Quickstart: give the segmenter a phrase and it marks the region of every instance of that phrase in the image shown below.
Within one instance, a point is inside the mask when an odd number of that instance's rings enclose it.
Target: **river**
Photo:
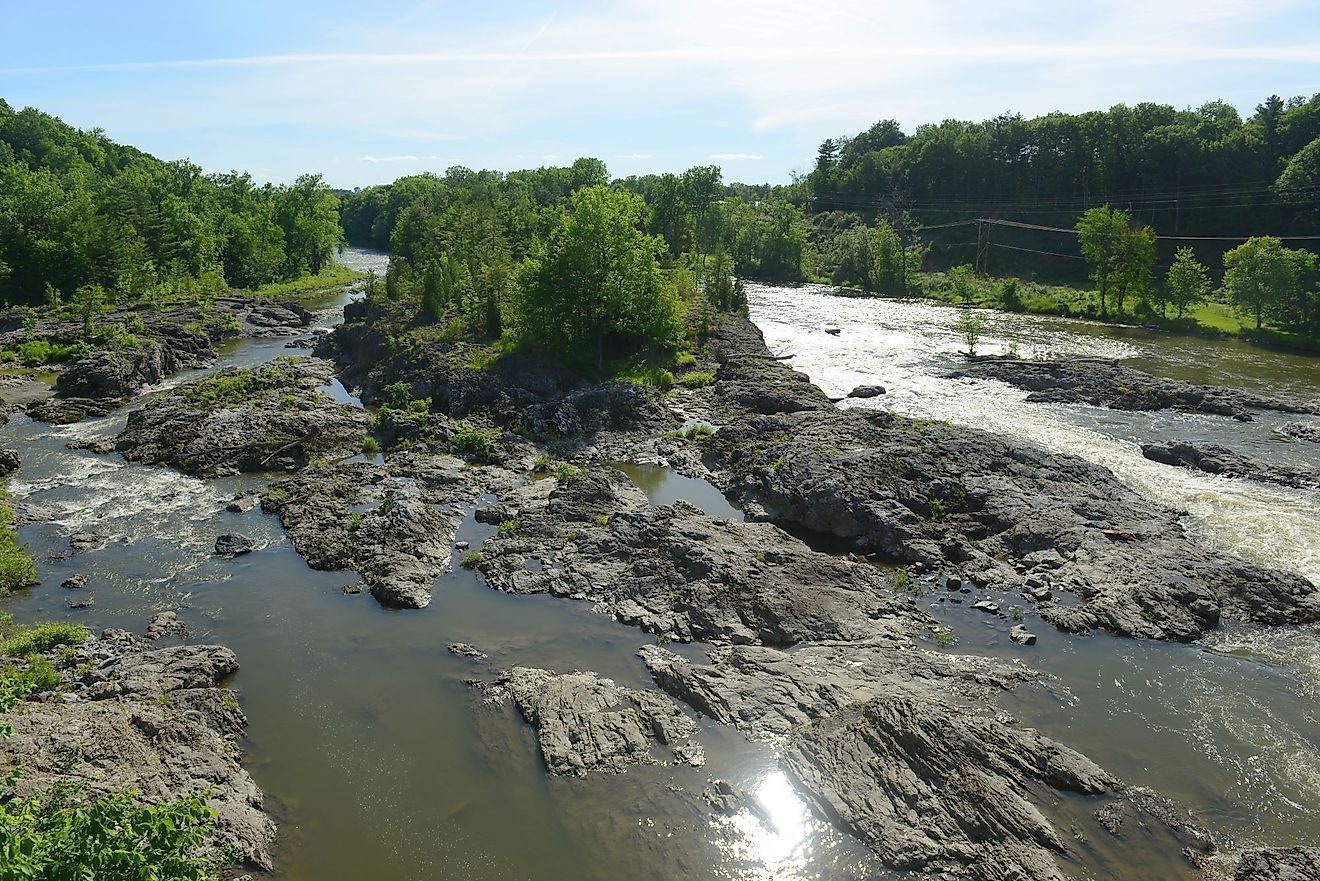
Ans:
[[[593,613],[586,604],[496,593],[461,568],[438,579],[429,608],[384,610],[368,595],[344,594],[351,575],[310,571],[271,516],[223,510],[234,494],[263,484],[256,476],[207,481],[66,447],[70,440],[113,436],[126,417],[117,415],[58,428],[17,416],[0,430],[0,445],[20,449],[24,463],[9,485],[15,499],[47,508],[53,517],[21,531],[37,558],[42,584],[2,603],[20,621],[62,619],[141,630],[152,612],[175,608],[199,640],[230,645],[244,665],[233,681],[248,718],[247,763],[281,826],[280,881],[483,879],[851,879],[889,877],[864,847],[812,816],[775,767],[768,749],[721,727],[703,723],[707,767],[640,767],[618,777],[547,779],[531,731],[512,708],[486,705],[467,681],[486,672],[445,649],[458,640],[490,652],[494,669],[521,663],[561,671],[589,669],[636,688],[650,685],[635,651],[651,637]],[[928,598],[961,639],[955,648],[1022,658],[1059,678],[1055,686],[1014,697],[1010,709],[1125,777],[1182,799],[1217,833],[1241,841],[1320,844],[1319,649],[1313,631],[1236,627],[1194,647],[1064,636],[1028,619],[1041,642],[1028,652],[1009,644],[1005,627]],[[1222,425],[1213,419],[1023,404],[1020,391],[940,378],[958,344],[951,309],[928,303],[840,298],[825,289],[749,286],[753,315],[771,343],[834,395],[877,380],[891,393],[869,404],[1001,430],[1104,463],[1142,492],[1189,511],[1188,525],[1210,542],[1320,576],[1320,532],[1314,495],[1255,488],[1147,463],[1133,442],[1172,434],[1215,439],[1287,462],[1313,455],[1270,436],[1270,422]],[[988,316],[988,348],[1016,341],[1023,352],[1106,354],[1161,373],[1299,394],[1320,389],[1318,364],[1220,343],[1159,338],[1061,319]],[[658,502],[682,497],[723,516],[735,513],[706,484],[654,469],[629,469],[630,476]],[[723,777],[758,796],[771,820],[714,818],[699,796],[710,777]],[[220,365],[257,363],[287,353],[282,340],[246,340],[223,351]],[[210,554],[216,536],[232,530],[257,538],[260,551],[233,561]],[[89,574],[93,608],[69,610],[60,582],[73,573]],[[82,529],[109,536],[104,550],[68,557],[68,535]],[[343,261],[382,272],[384,256],[350,248]],[[491,529],[467,517],[458,537],[478,546]],[[339,321],[347,294],[319,303],[326,324]],[[844,328],[837,338],[823,332],[830,321]],[[700,645],[678,648],[698,658]]]

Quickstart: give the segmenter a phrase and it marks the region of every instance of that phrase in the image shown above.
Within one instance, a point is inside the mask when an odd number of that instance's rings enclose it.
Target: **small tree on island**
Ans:
[[[627,336],[658,348],[676,345],[682,333],[681,307],[671,282],[660,268],[659,259],[666,246],[661,238],[645,234],[641,229],[646,207],[639,195],[592,185],[572,194],[571,209],[563,214],[545,242],[531,254],[519,273],[521,336],[528,344],[551,351],[567,361],[604,368],[606,339]]]
[[[968,308],[964,308],[961,312],[955,328],[963,337],[967,345],[967,354],[974,357],[976,347],[981,335],[982,322],[979,314]]]

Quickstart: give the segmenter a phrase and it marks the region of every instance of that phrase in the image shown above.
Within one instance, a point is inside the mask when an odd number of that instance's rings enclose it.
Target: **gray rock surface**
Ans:
[[[1216,444],[1198,444],[1188,441],[1171,441],[1142,444],[1144,458],[1164,464],[1183,467],[1225,477],[1241,478],[1296,488],[1320,488],[1320,471],[1276,465],[1253,459]]]
[[[129,414],[127,424],[116,440],[115,449],[131,461],[170,465],[188,473],[208,477],[254,471],[298,470],[313,460],[346,457],[359,452],[370,418],[363,410],[338,403],[318,389],[332,379],[333,365],[313,358],[278,362],[250,370],[230,368],[198,382],[173,389],[147,402],[145,406]]]
[[[1320,847],[1291,847],[1287,848],[1260,848],[1229,855],[1228,859],[1214,863],[1206,873],[1207,881],[1317,881],[1320,877]]]
[[[21,463],[21,459],[19,454],[16,450],[8,449],[0,449],[0,479],[7,476],[18,470]]]
[[[854,388],[848,394],[848,398],[867,399],[883,395],[887,392],[883,386],[877,385],[862,385]]]
[[[1279,427],[1280,432],[1295,439],[1316,443],[1320,443],[1320,423],[1312,422],[1307,423],[1299,422],[1292,422]]]
[[[410,454],[392,456],[387,466],[362,463],[311,466],[295,478],[277,481],[262,495],[262,510],[278,515],[297,550],[314,569],[357,571],[375,598],[386,606],[418,608],[429,604],[431,582],[450,565],[454,535],[461,518],[459,511],[487,491],[509,486],[514,475],[494,467],[471,467],[454,456]]]
[[[151,618],[145,634],[146,638],[152,640],[174,637],[187,637],[190,632],[186,625],[179,619],[177,613],[173,611],[166,611],[156,614]]]
[[[253,866],[270,869],[275,826],[263,810],[263,794],[239,763],[238,745],[247,721],[223,681],[239,668],[233,652],[219,645],[158,648],[124,631],[110,630],[79,645],[68,660],[49,655],[64,677],[66,690],[44,701],[30,700],[0,717],[15,728],[15,736],[5,741],[5,758],[24,768],[17,787],[20,796],[69,780],[84,783],[92,793],[136,789],[149,801],[173,799],[212,788],[209,805],[219,813],[206,847],[211,856],[234,853]]]
[[[227,533],[219,536],[216,540],[214,550],[217,555],[228,557],[235,557],[253,552],[256,548],[256,543],[248,536],[232,533]]]
[[[1102,629],[1129,636],[1189,640],[1215,627],[1223,616],[1267,623],[1305,623],[1320,620],[1320,591],[1301,575],[1267,569],[1199,545],[1188,536],[1178,515],[1138,495],[1102,466],[974,429],[863,410],[836,411],[820,391],[768,358],[728,357],[721,366],[716,394],[722,428],[708,443],[721,485],[780,525],[833,535],[851,542],[855,550],[930,569],[956,569],[982,583],[1017,588],[1030,575],[1045,572],[1054,599],[1036,601],[1041,617],[1066,630]],[[723,345],[746,353],[759,342],[759,334],[750,325],[725,329]],[[1062,591],[1078,599],[1077,606],[1062,601]]]
[[[986,358],[958,369],[953,376],[1000,380],[1030,392],[1027,401],[1053,403],[1084,403],[1119,410],[1145,411],[1167,409],[1229,416],[1251,419],[1251,411],[1267,410],[1290,413],[1320,414],[1320,402],[1295,402],[1263,397],[1235,389],[1194,385],[1185,382],[1160,378],[1110,360],[1082,359],[1063,361],[1033,361],[1013,359]]]
[[[990,881],[1006,878],[1056,881],[1065,877],[1058,860],[1077,856],[1070,829],[1061,827],[1053,806],[1070,793],[1110,801],[1124,798],[1129,789],[1085,757],[993,710],[993,696],[1000,690],[1036,680],[1037,675],[1017,665],[920,649],[910,640],[915,618],[890,620],[883,637],[866,643],[813,645],[786,652],[770,647],[741,646],[712,649],[709,664],[697,664],[659,646],[644,646],[639,653],[659,685],[706,716],[782,744],[781,764],[820,813],[867,841],[890,867]],[[1168,803],[1155,799],[1135,802],[1130,809],[1141,823],[1162,827],[1162,850],[1176,854],[1184,848],[1209,851],[1210,838],[1193,825],[1171,826],[1158,820]],[[1118,834],[1097,821],[1094,833]]]
[[[61,373],[56,381],[56,395],[62,398],[75,398],[123,400],[183,369],[207,366],[213,359],[211,340],[204,333],[177,327],[167,336],[145,341],[140,349],[121,351],[97,351],[79,361]]]
[[[513,593],[544,593],[594,602],[618,620],[679,641],[788,644],[810,639],[861,639],[872,633],[878,619],[895,613],[902,603],[891,596],[886,582],[874,567],[816,552],[770,523],[739,523],[707,515],[685,501],[657,507],[619,471],[603,466],[574,479],[545,478],[507,494],[498,506],[478,511],[479,519],[508,525],[484,544],[479,569],[491,587]]]
[[[672,760],[699,766],[704,763],[704,752],[695,738],[697,726],[677,705],[657,692],[623,688],[591,672],[556,674],[536,668],[514,667],[486,689],[492,701],[512,700],[526,721],[536,729],[545,766],[551,774],[583,776],[590,772],[620,772],[633,765],[658,763],[657,750],[667,748]]]

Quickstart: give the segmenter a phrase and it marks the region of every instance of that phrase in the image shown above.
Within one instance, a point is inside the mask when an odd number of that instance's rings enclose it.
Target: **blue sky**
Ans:
[[[617,176],[720,163],[728,180],[781,182],[808,166],[822,138],[858,132],[880,118],[897,118],[907,129],[951,117],[981,119],[1003,112],[1081,111],[1152,99],[1186,108],[1220,97],[1248,112],[1270,92],[1288,96],[1320,92],[1320,4],[1315,0],[1051,0],[796,0],[617,0],[613,2],[450,2],[446,0],[151,2],[0,0],[4,53],[0,55],[0,95],[15,106],[33,106],[166,158],[190,158],[211,172],[239,168],[278,183],[317,170],[336,186],[361,186],[457,164],[506,170],[599,156]]]

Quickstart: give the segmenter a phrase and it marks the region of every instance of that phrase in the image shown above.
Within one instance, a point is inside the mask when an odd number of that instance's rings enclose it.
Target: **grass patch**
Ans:
[[[280,363],[254,370],[223,371],[187,386],[182,387],[181,392],[187,401],[210,409],[216,409],[243,402],[257,392],[268,390],[289,382],[293,379],[293,372],[289,365]]]
[[[668,436],[681,438],[700,442],[708,439],[715,434],[715,429],[711,426],[699,423],[671,433]]]
[[[713,373],[704,371],[695,371],[684,375],[680,381],[683,386],[690,389],[695,389],[705,387],[711,385],[715,382],[715,376]]]
[[[260,286],[251,291],[255,296],[276,299],[290,298],[333,289],[367,277],[367,273],[352,269],[331,261],[318,275],[311,275],[289,281],[272,283]]]
[[[4,501],[4,492],[0,489],[0,597],[14,590],[34,585],[38,581],[34,563],[25,546],[18,543],[15,532],[15,517],[12,511]]]
[[[16,633],[0,642],[0,655],[20,657],[44,653],[59,645],[76,645],[82,643],[91,633],[85,626],[63,622],[47,622],[32,627],[20,628]]]

